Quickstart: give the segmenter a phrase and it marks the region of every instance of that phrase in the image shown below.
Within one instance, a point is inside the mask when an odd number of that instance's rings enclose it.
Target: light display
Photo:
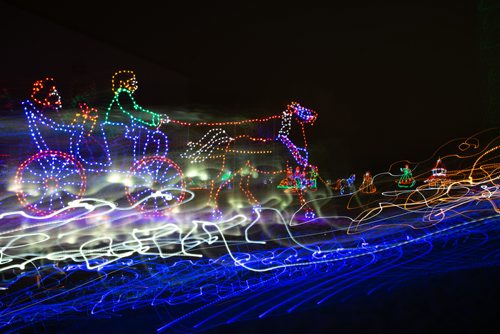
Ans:
[[[349,194],[353,193],[355,190],[354,183],[356,178],[355,174],[351,174],[348,178],[345,178],[337,179],[334,186],[331,186],[328,182],[327,184],[335,191],[339,192],[340,195]]]
[[[86,102],[79,102],[78,105],[81,111],[80,113],[76,113],[74,118],[70,124],[73,125],[80,124],[84,127],[84,131],[87,136],[92,136],[93,132],[98,119],[98,112],[96,108],[92,108],[88,106]]]
[[[46,115],[46,109],[52,105],[51,99],[58,90],[51,83],[47,98],[40,97],[43,87],[54,80],[45,79],[35,83],[32,98],[37,97],[34,101],[24,101],[23,105],[31,134],[39,152],[19,165],[15,180],[18,198],[23,206],[41,215],[49,214],[68,205],[68,201],[80,198],[84,194],[87,175],[104,173],[123,175],[124,191],[132,205],[154,193],[152,200],[153,204],[143,203],[138,209],[156,214],[161,214],[182,201],[184,197],[185,184],[183,174],[177,164],[165,157],[168,151],[168,139],[159,129],[149,129],[136,123],[155,125],[160,124],[160,116],[139,107],[134,101],[133,108],[150,116],[154,120],[151,124],[136,115],[132,115],[119,104],[119,96],[126,93],[129,98],[137,86],[134,75],[129,71],[115,73],[113,87],[116,91],[104,121],[99,124],[99,131],[94,129],[98,120],[95,108],[91,108],[86,104],[81,104],[81,113],[77,113],[70,124],[58,123]],[[123,133],[125,138],[130,140],[126,143],[132,147],[132,157],[125,157],[131,170],[125,170],[114,167],[107,133]],[[117,103],[122,112],[130,117],[130,124],[119,122],[112,122],[108,119],[110,110]],[[91,146],[90,151],[88,144],[92,141],[99,144],[102,151],[95,156],[91,150],[97,146]],[[115,87],[115,77],[124,74],[129,76],[127,80],[120,79]],[[47,132],[54,143],[47,142],[44,137]],[[163,188],[176,189],[175,194],[170,191],[163,193]],[[60,108],[60,96],[55,102],[56,107]],[[62,150],[52,149],[52,143]],[[118,152],[122,147],[112,147]]]
[[[151,157],[146,157],[136,162],[128,176],[129,180],[127,183],[126,191],[127,197],[131,205],[142,202],[139,206],[140,211],[149,212],[155,214],[163,214],[162,210],[183,202],[186,187],[183,174],[179,166],[169,159],[162,156],[153,156]],[[166,188],[178,188],[178,193],[166,192],[161,192]],[[139,182],[134,182],[135,178]]]
[[[308,178],[306,170],[317,170],[316,166],[311,165],[308,161],[308,150],[305,125],[314,125],[318,113],[305,107],[296,102],[291,102],[281,114],[262,118],[238,121],[216,122],[198,122],[192,123],[171,119],[170,123],[191,127],[209,127],[210,129],[197,141],[191,141],[187,143],[188,149],[180,156],[188,159],[192,163],[202,163],[209,159],[220,159],[221,163],[217,175],[212,179],[209,198],[209,205],[213,207],[213,218],[218,219],[222,218],[222,213],[219,207],[219,197],[223,189],[229,189],[235,178],[239,178],[238,187],[245,196],[249,204],[255,209],[260,208],[260,203],[250,189],[250,185],[253,173],[260,175],[279,175],[284,173],[284,169],[278,169],[271,171],[264,171],[253,165],[250,160],[252,155],[271,155],[274,150],[261,148],[255,149],[234,149],[238,144],[245,141],[262,145],[268,144],[269,149],[274,142],[280,142],[298,165],[299,173],[296,178],[301,185],[277,186],[281,188],[294,189],[299,198],[299,202],[303,207],[308,218],[314,218],[314,211],[307,206],[304,194],[305,189],[315,190],[317,173],[311,172]],[[237,133],[231,137],[225,128],[237,129],[242,126],[255,125],[261,127],[269,126],[271,121],[279,121],[279,129],[277,133],[268,137],[260,137]],[[242,159],[241,165],[235,169],[230,178],[223,176],[227,158],[230,154],[240,156],[248,156],[248,160]],[[301,136],[304,147],[297,146],[290,138],[293,120],[300,126]]]
[[[98,110],[85,102],[78,105],[80,109],[69,124],[60,123],[47,117],[45,109],[54,105],[60,110],[60,96],[53,102],[53,98],[57,91],[52,79],[48,78],[35,82],[32,98],[37,100],[24,102],[25,111],[33,138],[40,152],[57,152],[62,157],[69,156],[82,165],[79,175],[108,173],[122,175],[117,181],[123,182],[125,192],[132,206],[137,200],[153,194],[159,194],[160,187],[179,188],[179,194],[168,194],[167,198],[153,198],[151,206],[145,203],[138,209],[160,214],[171,206],[168,202],[175,199],[175,203],[180,203],[184,197],[185,182],[181,168],[171,160],[166,158],[168,143],[167,137],[159,130],[159,126],[172,121],[166,116],[146,109],[138,105],[133,97],[134,92],[138,89],[138,82],[133,71],[123,70],[115,73],[112,79],[113,98],[107,109],[103,120],[98,119]],[[270,175],[281,175],[284,170],[264,171],[255,166],[248,160],[228,176],[224,174],[227,154],[242,156],[267,155],[274,153],[272,149],[236,149],[236,143],[246,141],[262,144],[280,142],[288,151],[298,165],[296,169],[301,170],[295,177],[295,189],[301,205],[305,205],[304,191],[316,189],[317,166],[309,165],[305,124],[313,125],[318,115],[313,111],[293,101],[280,115],[242,121],[189,123],[175,120],[171,123],[184,126],[211,127],[198,141],[186,143],[187,149],[180,157],[189,159],[190,163],[202,163],[208,159],[221,159],[220,171],[210,182],[209,202],[217,219],[222,217],[219,207],[218,200],[222,190],[231,188],[235,178],[239,178],[238,187],[245,195],[249,204],[255,208],[259,208],[260,204],[250,189],[251,173]],[[59,195],[59,188],[52,190],[48,198],[30,198],[27,183],[32,182],[26,178],[23,170],[28,163],[29,159],[19,169],[16,179],[19,199],[24,206],[44,215],[58,209],[53,202],[54,197],[58,198],[58,206],[65,206],[68,201]],[[130,141],[133,150],[129,170],[115,169],[109,143],[109,135],[117,132]],[[221,127],[254,124],[264,124],[275,120],[280,121],[279,132],[273,137],[257,137],[240,133],[232,137]],[[59,150],[54,150],[44,139],[42,126],[58,132],[64,132],[68,137],[69,145]],[[291,140],[289,135],[294,118],[300,126],[304,147],[299,147]],[[158,178],[158,169],[163,163],[176,173],[170,178]],[[61,165],[50,167],[55,170],[70,168],[74,162],[54,162]],[[41,186],[35,191],[44,193],[49,183],[44,177],[40,177]],[[64,191],[75,198],[80,198],[84,192]],[[142,168],[142,181],[137,181],[138,165]],[[306,215],[313,218],[312,209],[306,207]],[[46,97],[42,97],[43,87],[48,88]],[[35,206],[30,204],[35,199],[40,202]],[[129,119],[130,123],[123,122],[124,116]],[[58,145],[63,141],[58,138]],[[154,161],[155,167],[149,166]],[[49,178],[57,178],[58,174]]]
[[[19,154],[1,156],[12,168],[0,212],[0,284],[0,332],[15,332],[68,319],[72,321],[102,319],[129,313],[158,314],[157,331],[201,331],[227,323],[295,312],[330,303],[342,302],[356,293],[375,294],[431,272],[500,265],[497,252],[499,237],[499,129],[484,131],[468,139],[459,139],[429,155],[434,158],[400,169],[400,161],[378,174],[364,173],[358,192],[355,173],[332,184],[322,178],[326,170],[311,163],[305,127],[313,125],[318,114],[293,102],[279,115],[240,121],[192,122],[170,118],[137,105],[132,98],[138,83],[132,71],[119,71],[113,78],[114,97],[103,119],[98,119],[98,107],[87,102],[65,123],[51,113],[63,114],[53,79],[36,84],[36,97],[22,103],[35,151],[23,143]],[[20,126],[11,126],[12,139],[25,134]],[[419,179],[431,170],[432,174],[422,185],[417,185],[412,173]],[[132,100],[128,110],[120,98]],[[301,139],[292,139],[294,126]],[[396,169],[403,173],[395,183]],[[191,133],[176,135],[175,129]]]
[[[295,172],[293,172],[291,167],[286,167],[286,177],[282,180],[277,187],[279,189],[289,189],[294,191],[315,190],[317,189],[317,182],[318,172],[316,166],[309,166],[309,170],[310,171],[306,172],[307,168],[300,169],[302,168],[299,166],[295,167]]]
[[[40,108],[40,109],[57,111],[62,108],[61,98],[56,87],[55,83],[53,78],[48,77],[37,81],[33,84],[33,88],[31,96],[32,102]]]
[[[76,160],[70,155],[62,152],[46,150],[38,153],[23,162],[19,167],[16,174],[16,183],[22,188],[16,193],[21,204],[27,208],[39,214],[46,215],[66,207],[70,201],[79,198],[84,194],[86,187],[86,173],[81,163]]]
[[[214,151],[220,146],[222,146],[226,152],[229,143],[235,139],[230,137],[226,133],[223,129],[215,128],[208,131],[199,141],[195,143],[191,142],[187,143],[188,147],[189,147],[187,151],[181,155],[181,156],[189,159],[191,163],[196,163],[203,162],[207,159],[211,158]],[[216,156],[217,158],[220,156]]]
[[[346,179],[347,185],[348,188],[352,188],[354,187],[354,183],[356,179],[356,178],[355,174],[353,174],[348,178]]]
[[[415,184],[416,182],[412,175],[412,172],[407,163],[404,168],[401,168],[401,172],[403,173],[397,182],[399,188],[412,188]]]
[[[445,186],[449,183],[449,179],[447,177],[447,171],[442,162],[441,159],[438,159],[435,165],[431,171],[431,176],[427,178],[424,182],[429,184],[431,186]]]
[[[147,126],[158,127],[162,122],[167,123],[169,122],[168,116],[162,115],[146,109],[137,104],[133,96],[134,92],[138,89],[138,83],[134,72],[129,70],[122,70],[114,73],[112,80],[112,89],[114,93],[114,96],[107,110],[105,118],[105,122],[112,122],[115,115],[118,114],[118,119],[121,119],[122,114],[129,116],[133,127],[135,121]],[[130,104],[133,107],[131,109],[127,109],[124,105]]]
[[[363,176],[363,180],[362,183],[360,187],[360,191],[367,194],[375,193],[376,192],[376,188],[374,184],[373,183],[373,179],[370,172],[367,171]]]

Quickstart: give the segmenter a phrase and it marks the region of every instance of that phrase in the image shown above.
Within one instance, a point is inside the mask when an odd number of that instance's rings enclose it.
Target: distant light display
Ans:
[[[408,165],[405,165],[405,167],[400,169],[403,174],[402,174],[397,183],[399,188],[412,188],[415,184],[416,182],[412,175],[412,172]]]

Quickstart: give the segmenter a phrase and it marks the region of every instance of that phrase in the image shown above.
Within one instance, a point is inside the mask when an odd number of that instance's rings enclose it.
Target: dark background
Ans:
[[[69,100],[82,87],[93,85],[97,91],[107,92],[111,100],[110,77],[119,68],[135,68],[141,85],[136,99],[145,106],[160,105],[172,108],[204,108],[219,117],[274,114],[282,110],[289,101],[296,100],[318,112],[319,118],[311,137],[312,162],[319,164],[321,174],[339,177],[369,169],[373,172],[385,171],[390,163],[403,159],[415,161],[429,158],[437,147],[451,139],[471,135],[476,132],[500,124],[494,102],[500,91],[494,84],[495,48],[494,14],[500,12],[495,2],[487,1],[406,1],[340,2],[325,6],[307,6],[256,4],[233,2],[180,5],[177,1],[158,6],[158,2],[113,3],[109,8],[101,2],[52,1],[29,4],[14,1],[0,2],[1,21],[0,88],[6,88],[10,98],[17,101],[28,96],[33,81],[48,74],[57,78],[64,99]],[[307,332],[324,333],[345,332],[426,332],[432,329],[457,332],[474,332],[475,326],[491,323],[499,291],[493,282],[498,280],[498,271],[484,269],[445,277],[401,290],[403,295],[389,294],[380,302],[364,299],[341,310],[329,309],[294,315],[284,319],[264,320],[221,328],[221,332]],[[448,289],[450,277],[454,279],[454,289]],[[312,318],[317,326],[309,327]]]

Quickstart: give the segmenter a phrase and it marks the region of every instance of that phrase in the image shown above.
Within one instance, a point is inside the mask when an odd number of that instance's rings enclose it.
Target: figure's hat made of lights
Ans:
[[[434,165],[434,169],[446,169],[441,159],[439,158],[436,162],[435,167]]]
[[[132,90],[130,86],[137,83],[136,78],[135,72],[131,70],[120,70],[116,72],[115,72],[112,77],[112,91],[115,92],[120,88],[124,88],[130,90]]]
[[[432,174],[435,176],[446,176],[447,171],[441,159],[439,158],[436,162],[436,163],[433,169],[432,170]]]
[[[46,77],[46,78],[38,80],[34,83],[32,91],[31,98],[34,102],[45,107],[56,105],[57,107],[61,107],[61,102],[60,97],[57,91],[54,79],[50,77]],[[53,101],[51,97],[55,96],[57,100]]]

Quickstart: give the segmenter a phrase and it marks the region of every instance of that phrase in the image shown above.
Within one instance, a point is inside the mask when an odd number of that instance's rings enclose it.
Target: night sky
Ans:
[[[293,99],[319,112],[317,123],[310,133],[311,160],[319,165],[320,172],[335,179],[368,170],[384,172],[393,161],[407,159],[415,162],[429,158],[437,147],[456,137],[472,136],[476,132],[496,125],[486,118],[483,88],[486,75],[480,65],[477,5],[474,1],[373,1],[364,4],[350,0],[327,6],[270,6],[268,3],[242,6],[237,2],[181,5],[178,2],[165,3],[160,9],[155,2],[136,2],[134,6],[117,3],[115,7],[103,7],[103,1],[0,2],[1,32],[0,88],[7,88],[14,99],[27,98],[33,81],[47,74],[56,77],[66,100],[76,93],[74,82],[97,84],[97,90],[109,90],[111,73],[120,68],[136,69],[141,86],[136,99],[146,106],[165,105],[173,108],[206,108],[221,118],[238,115],[264,116],[280,112]],[[498,292],[486,289],[491,272],[473,272],[458,278],[450,274],[448,278],[437,279],[421,288],[426,291],[418,296],[407,290],[401,290],[405,297],[399,308],[396,295],[389,295],[381,305],[375,300],[361,301],[359,306],[348,308],[337,322],[341,332],[349,332],[347,313],[361,311],[360,323],[354,328],[370,334],[370,327],[381,332],[405,332],[406,322],[419,322],[413,315],[413,307],[425,308],[430,299],[442,314],[419,313],[427,326],[416,327],[460,330],[463,324],[472,327],[493,317],[490,306]],[[315,321],[324,322],[316,333],[335,333],[336,324],[331,322],[331,309],[294,316],[286,322],[304,323],[314,313]],[[473,315],[456,314],[454,300],[461,297],[460,309],[472,303]],[[391,322],[391,312],[399,311],[393,331],[379,321]],[[446,290],[450,276],[459,282],[457,290]],[[286,327],[288,332],[307,332],[305,326]],[[380,309],[374,319],[366,317],[372,307]],[[468,283],[484,286],[475,292],[467,290]],[[280,329],[280,320],[271,320],[271,328]],[[252,329],[252,325],[238,325],[234,330]],[[456,324],[451,327],[441,322],[442,317]]]

